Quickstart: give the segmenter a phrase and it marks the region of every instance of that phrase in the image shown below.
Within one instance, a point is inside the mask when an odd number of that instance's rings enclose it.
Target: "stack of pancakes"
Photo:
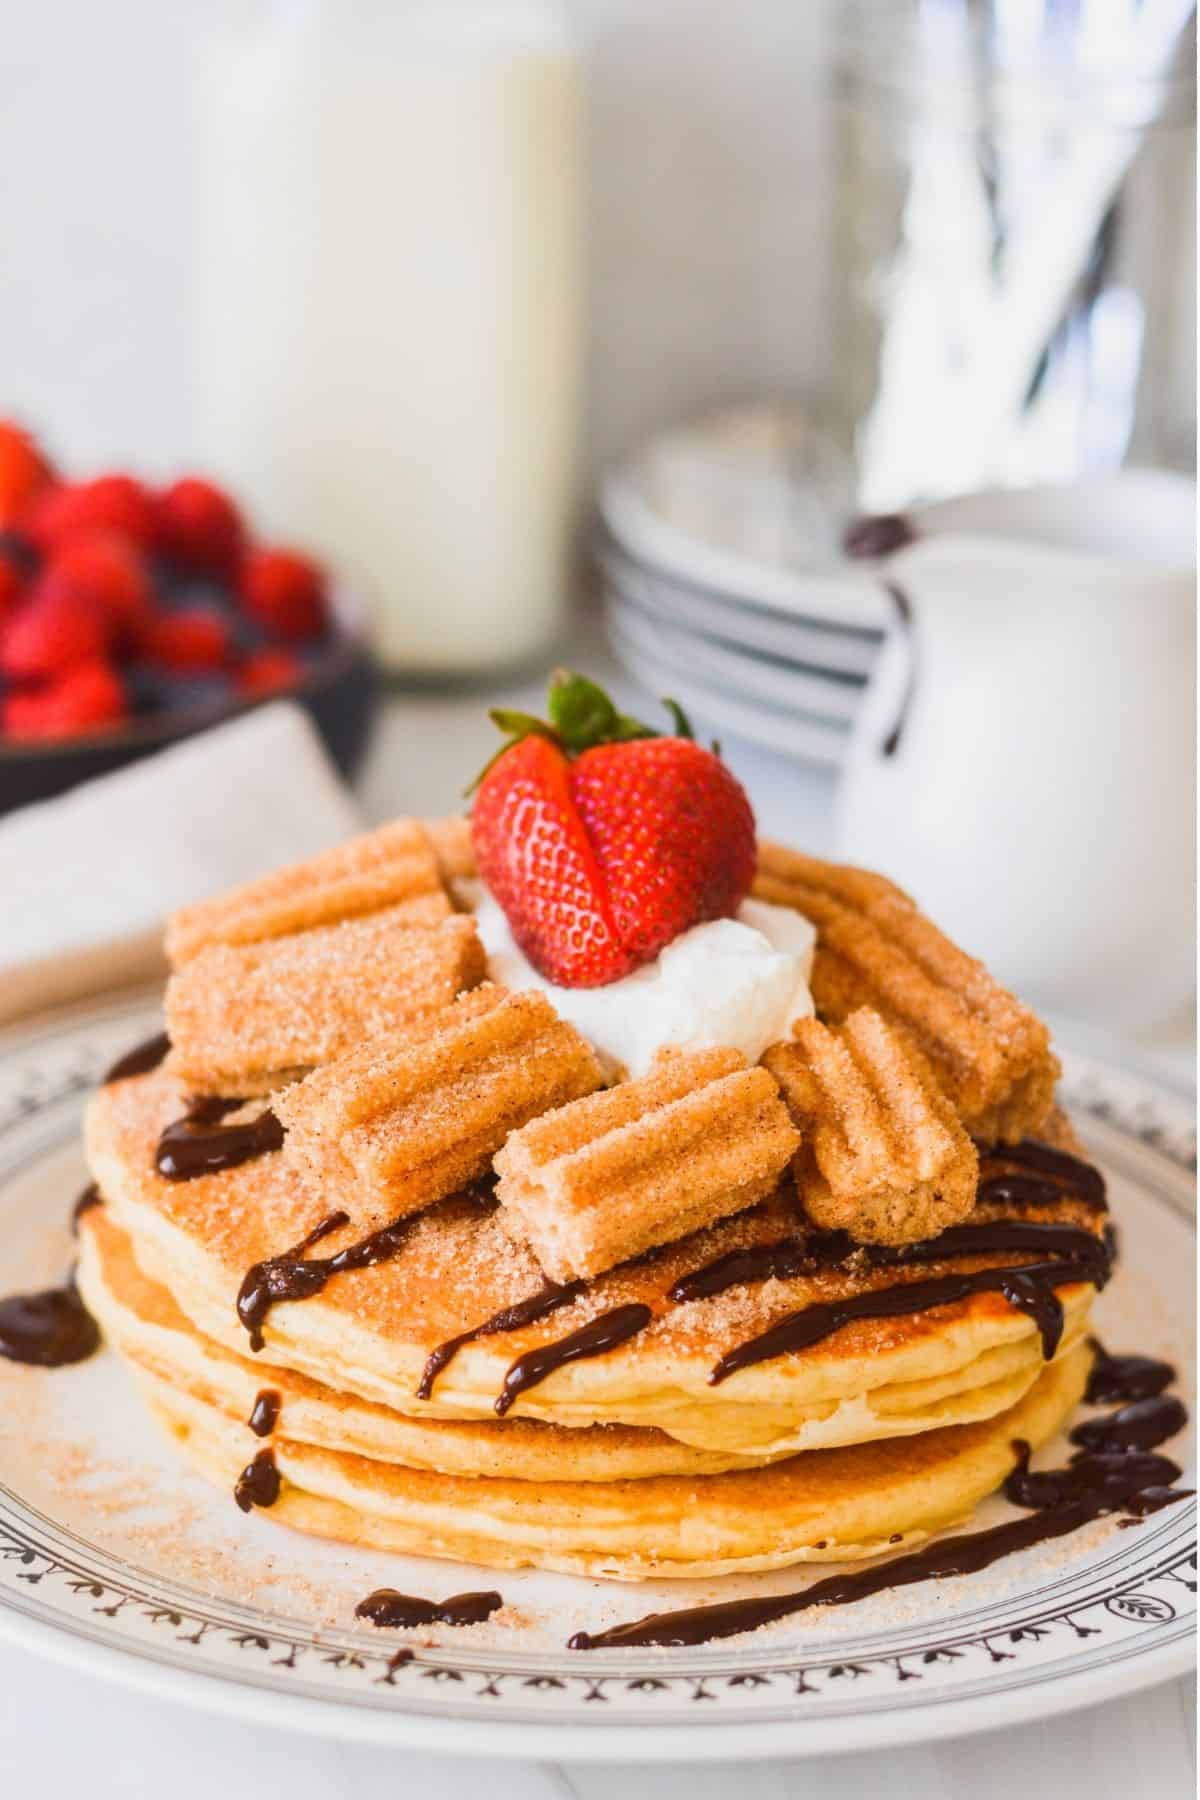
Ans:
[[[853,1318],[807,1344],[714,1375],[728,1354],[798,1314],[913,1281],[1039,1262],[1039,1253],[963,1248],[962,1227],[1009,1219],[1073,1227],[1103,1244],[1103,1218],[1069,1178],[1022,1176],[1018,1139],[1075,1147],[1052,1103],[1055,1069],[1043,1028],[881,879],[763,846],[758,891],[804,912],[819,928],[813,989],[821,1019],[764,1058],[793,1121],[770,1183],[745,1182],[736,1207],[683,1237],[641,1232],[634,1252],[592,1274],[547,1269],[505,1196],[505,1168],[537,1171],[539,1205],[556,1204],[526,1133],[563,1107],[597,1107],[599,1076],[540,1021],[504,1094],[496,1144],[469,1108],[484,1077],[446,1108],[437,1155],[403,1161],[414,1128],[363,1124],[362,1070],[399,1069],[461,986],[490,1028],[497,1015],[454,899],[454,879],[471,871],[462,829],[405,823],[172,921],[171,1052],[160,1066],[110,1081],[91,1099],[86,1152],[104,1203],[80,1218],[80,1289],[154,1410],[201,1470],[231,1491],[264,1450],[278,1476],[265,1517],[350,1543],[503,1567],[531,1566],[624,1579],[698,1576],[866,1556],[961,1520],[1012,1468],[1015,1438],[1037,1445],[1055,1433],[1082,1393],[1089,1358],[1084,1339],[1096,1282],[1072,1264],[1046,1286],[1055,1330],[997,1286],[920,1309]],[[267,1092],[288,1128],[283,1146],[184,1180],[160,1171],[159,1138],[201,1094],[217,1095],[227,1122],[261,1115]],[[609,1347],[560,1362],[551,1350],[535,1380],[512,1382],[513,1367],[614,1313],[633,1326]],[[887,1066],[878,1040],[847,1024],[865,1006],[894,1029],[909,1061]],[[365,1242],[375,1248],[296,1291],[293,1271]],[[690,1138],[679,1138],[669,1173],[686,1190]],[[697,1137],[695,1189],[702,1192],[714,1148]],[[678,1284],[739,1252],[705,1283]],[[455,1170],[454,1192],[432,1178],[430,1168]],[[946,1156],[944,1180],[923,1154]]]

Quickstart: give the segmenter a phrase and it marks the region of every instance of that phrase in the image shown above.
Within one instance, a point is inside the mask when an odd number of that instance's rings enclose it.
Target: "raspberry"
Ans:
[[[324,574],[316,564],[298,553],[282,549],[252,550],[245,559],[240,572],[240,592],[247,611],[277,637],[292,644],[307,641],[320,635],[326,624],[327,610]]]
[[[162,552],[182,566],[202,573],[231,574],[239,559],[245,539],[245,529],[240,514],[228,496],[215,486],[199,478],[189,477],[177,481],[162,493],[157,500],[158,539]]]
[[[0,525],[8,525],[25,510],[35,495],[53,481],[53,470],[29,433],[10,421],[0,421]]]
[[[152,589],[143,561],[135,549],[119,537],[90,535],[71,539],[49,559],[40,583],[47,594],[64,595],[102,614],[108,620],[113,635],[125,649],[138,645],[150,626],[153,607]]]
[[[73,736],[120,723],[126,716],[125,694],[118,676],[106,662],[95,660],[79,664],[39,691],[10,693],[5,699],[0,720],[6,733],[14,739],[49,739]]]
[[[302,677],[303,667],[291,652],[279,649],[264,649],[249,656],[240,666],[236,674],[236,684],[239,692],[246,696],[261,696],[294,686]]]
[[[46,589],[40,581],[28,602],[9,623],[0,652],[0,668],[16,679],[35,679],[55,676],[72,666],[102,659],[110,645],[111,629],[105,614],[65,592]]]
[[[145,650],[151,660],[170,669],[182,671],[204,671],[222,668],[229,660],[231,649],[231,634],[228,621],[212,608],[195,607],[159,618],[154,622],[145,640]]]
[[[118,534],[145,548],[152,544],[156,527],[155,510],[150,496],[143,485],[128,475],[112,474],[86,482],[50,487],[36,497],[21,521],[21,529],[44,552],[49,552],[73,537],[98,531]]]

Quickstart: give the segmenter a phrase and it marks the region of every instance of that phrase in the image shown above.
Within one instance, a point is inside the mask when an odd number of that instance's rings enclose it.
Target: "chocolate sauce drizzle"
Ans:
[[[244,1278],[237,1297],[238,1316],[250,1336],[250,1347],[254,1352],[263,1349],[262,1326],[273,1304],[309,1298],[321,1292],[335,1274],[372,1267],[395,1256],[402,1248],[416,1220],[409,1216],[380,1229],[327,1258],[306,1258],[304,1253],[325,1237],[348,1223],[348,1215],[339,1211],[326,1216],[296,1247],[252,1265]]]
[[[152,1071],[164,1061],[171,1047],[168,1035],[165,1031],[156,1034],[134,1047],[115,1061],[102,1078],[102,1086]]]
[[[462,1593],[440,1603],[402,1594],[393,1589],[383,1588],[370,1594],[355,1607],[355,1618],[368,1620],[379,1627],[417,1627],[435,1624],[458,1626],[483,1622],[504,1605],[501,1593],[493,1590]]]
[[[1011,1145],[979,1146],[980,1154],[985,1161],[1017,1166],[1051,1178],[1044,1182],[1026,1179],[1005,1170],[981,1177],[976,1203],[985,1202],[1035,1206],[1055,1203],[1066,1196],[1100,1215],[1108,1211],[1104,1178],[1096,1167],[1070,1153],[1031,1139],[1025,1139]]]
[[[843,533],[842,548],[848,557],[858,560],[874,560],[891,554],[917,540],[917,533],[911,521],[903,513],[861,515],[852,520]]]
[[[1127,1403],[1113,1413],[1081,1422],[1070,1432],[1070,1441],[1088,1451],[1102,1452],[1150,1451],[1180,1431],[1187,1422],[1187,1412],[1182,1402],[1175,1396],[1164,1394]]]
[[[263,1448],[242,1471],[235,1485],[234,1496],[237,1506],[248,1514],[253,1507],[268,1508],[276,1502],[280,1494],[281,1480],[272,1448]]]
[[[278,1391],[271,1389],[263,1389],[257,1395],[247,1422],[249,1429],[260,1438],[271,1436],[277,1423],[281,1406],[281,1396]]]
[[[226,1115],[244,1105],[246,1101],[235,1098],[204,1097],[193,1101],[186,1115],[166,1126],[159,1139],[155,1157],[156,1171],[167,1180],[184,1181],[231,1168],[282,1148],[285,1130],[270,1108],[250,1120],[226,1125],[222,1122]]]
[[[568,1363],[601,1355],[625,1342],[644,1328],[653,1318],[652,1308],[642,1303],[629,1303],[604,1312],[568,1336],[528,1352],[514,1361],[505,1375],[500,1393],[493,1405],[498,1417],[506,1414],[520,1394],[537,1384]]]
[[[730,1349],[714,1366],[708,1377],[710,1385],[719,1385],[741,1369],[781,1355],[805,1349],[855,1321],[917,1313],[988,1291],[1000,1292],[1008,1302],[1033,1320],[1038,1329],[1047,1361],[1055,1354],[1063,1327],[1063,1310],[1054,1288],[1067,1282],[1090,1282],[1101,1288],[1111,1272],[1111,1257],[1106,1242],[1080,1230],[1081,1248],[1078,1254],[1017,1267],[989,1268],[894,1285],[830,1302],[817,1303],[786,1316],[770,1329]]]
[[[1095,1355],[1084,1398],[1091,1404],[1109,1404],[1153,1398],[1162,1393],[1176,1378],[1176,1371],[1169,1363],[1137,1355],[1111,1356],[1094,1336],[1088,1341]]]
[[[564,1285],[547,1281],[543,1288],[528,1297],[494,1313],[478,1325],[438,1345],[428,1357],[415,1393],[418,1398],[428,1400],[438,1377],[456,1354],[468,1343],[489,1335],[517,1330],[539,1321],[572,1302],[587,1284],[581,1280]]]
[[[103,1197],[97,1183],[91,1182],[81,1191],[74,1204],[71,1215],[71,1227],[72,1235],[78,1236],[79,1223],[84,1214],[103,1203]]]
[[[56,1368],[85,1360],[98,1349],[102,1338],[98,1326],[83,1304],[72,1271],[62,1286],[35,1293],[12,1295],[0,1300],[0,1357],[29,1365]]]
[[[1181,1470],[1165,1456],[1150,1454],[1149,1425],[1132,1433],[1119,1423],[1131,1406],[1107,1418],[1088,1422],[1088,1426],[1108,1428],[1083,1439],[1084,1425],[1071,1436],[1090,1445],[1064,1469],[1036,1473],[1029,1470],[1030,1445],[1022,1440],[1014,1441],[1015,1466],[1004,1486],[1005,1496],[1014,1504],[1034,1511],[986,1530],[945,1537],[905,1556],[828,1577],[802,1591],[653,1614],[599,1633],[579,1632],[569,1640],[568,1648],[580,1650],[626,1646],[691,1646],[738,1634],[825,1605],[846,1605],[908,1584],[978,1573],[1007,1555],[1062,1537],[1103,1516],[1119,1512],[1129,1524],[1190,1496],[1190,1491],[1172,1486]],[[1160,1443],[1186,1422],[1186,1411],[1171,1395],[1134,1402],[1133,1406],[1158,1407],[1153,1444]]]
[[[1170,1486],[1181,1476],[1180,1466],[1164,1456],[1150,1453],[1120,1452],[1078,1452],[1066,1468],[1033,1473],[1029,1468],[1030,1446],[1025,1440],[1015,1440],[1013,1446],[1018,1462],[1002,1488],[1006,1499],[1019,1507],[1038,1510],[1087,1500],[1091,1495],[1104,1496],[1121,1505],[1145,1489]]]

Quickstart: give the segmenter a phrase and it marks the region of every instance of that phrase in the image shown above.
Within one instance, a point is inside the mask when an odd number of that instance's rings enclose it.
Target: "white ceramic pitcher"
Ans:
[[[1029,999],[1054,1010],[1127,1032],[1150,1028],[1186,1006],[1194,978],[1195,490],[1191,481],[1170,474],[1132,470],[1060,487],[972,495],[909,514],[917,538],[874,566],[879,578],[908,600],[910,624],[898,615],[861,711],[840,798],[840,855],[885,870],[912,893],[944,928]]]

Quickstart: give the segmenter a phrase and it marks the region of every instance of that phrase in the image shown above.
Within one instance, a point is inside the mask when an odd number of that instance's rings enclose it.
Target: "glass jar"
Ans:
[[[563,616],[575,467],[580,316],[580,100],[577,55],[553,0],[296,0],[237,9],[201,81],[203,271],[196,297],[194,380],[202,456],[234,483],[266,530],[310,546],[371,603],[383,664],[398,675],[457,679],[527,662],[551,646]]]
[[[1133,460],[1193,467],[1195,416],[1195,88],[1188,3],[1172,0],[1136,7],[1105,0],[1011,6],[992,0],[852,0],[838,12],[833,431],[859,468],[859,504],[873,511],[989,485],[1063,479]]]

